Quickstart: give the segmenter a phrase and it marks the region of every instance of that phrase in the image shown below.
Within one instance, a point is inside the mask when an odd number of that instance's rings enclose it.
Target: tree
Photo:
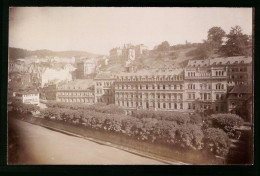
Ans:
[[[213,27],[209,29],[207,39],[209,43],[213,46],[213,48],[219,49],[221,46],[223,42],[223,37],[226,35],[224,30],[222,28],[218,27]]]
[[[160,51],[165,51],[169,50],[170,46],[168,42],[166,41],[162,42],[159,46],[158,44],[157,50]]]
[[[220,52],[225,56],[233,56],[246,55],[250,55],[252,54],[251,51],[252,44],[250,44],[250,39],[248,35],[242,33],[242,30],[240,26],[236,26],[231,28],[230,32],[227,36],[227,40],[225,44],[220,48]]]

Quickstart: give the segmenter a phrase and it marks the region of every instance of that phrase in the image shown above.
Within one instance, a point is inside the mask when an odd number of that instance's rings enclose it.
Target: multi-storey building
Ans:
[[[129,44],[125,44],[121,47],[117,47],[110,50],[110,58],[114,59],[119,58],[129,60],[135,60],[136,57],[138,57],[144,53],[147,49],[147,47],[142,44],[134,46],[135,45]]]
[[[252,87],[249,85],[237,85],[233,87],[229,90],[227,98],[227,112],[231,113],[235,113],[240,115],[242,117],[247,121],[252,122],[252,108],[253,110],[252,103]]]
[[[241,85],[241,84],[246,85],[252,85],[252,57],[238,56],[234,57],[219,58],[209,59],[209,65],[216,67],[227,67],[227,80],[228,86]]]
[[[79,102],[89,104],[94,104],[95,100],[94,83],[93,79],[79,79],[77,80],[71,81],[67,83],[62,84],[57,87],[56,100],[59,102]]]
[[[137,73],[125,73],[118,75],[115,84],[115,104],[123,107],[130,113],[138,109],[148,109],[170,111],[184,111],[183,99],[184,85],[183,69],[179,69],[172,72],[150,73],[143,73],[145,72]]]
[[[113,104],[115,103],[114,88],[115,77],[112,75],[108,73],[100,73],[94,78],[95,86],[95,102],[98,103]]]
[[[119,47],[117,47],[110,50],[110,58],[121,58],[122,56],[122,49]]]
[[[227,84],[227,68],[222,66],[223,67],[214,67],[209,65],[209,60],[190,60],[185,70],[185,79],[184,84],[185,88],[184,107],[187,111],[197,111],[202,112],[205,110],[212,110],[215,112],[226,112],[225,100],[226,102]]]
[[[41,90],[40,97],[41,99],[48,100],[56,100],[56,84],[51,84],[44,86]]]
[[[135,53],[136,57],[138,57],[143,54],[144,54],[144,52],[148,50],[147,46],[146,46],[142,44],[135,46]]]
[[[20,92],[16,92],[14,93],[15,97],[15,100],[20,101],[25,104],[30,104],[39,105],[39,92],[31,90],[25,91],[27,90],[25,90]]]
[[[96,63],[94,59],[88,59],[90,60],[82,61],[77,63],[76,77],[77,79],[81,79],[88,78],[90,76],[91,78],[91,75],[95,73],[96,69]]]

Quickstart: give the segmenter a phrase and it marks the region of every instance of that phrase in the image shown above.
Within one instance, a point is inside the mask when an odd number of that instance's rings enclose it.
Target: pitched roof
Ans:
[[[209,66],[210,63],[208,59],[204,60],[189,60],[187,67],[204,67]]]
[[[95,78],[93,79],[115,79],[115,76],[112,74],[108,72],[102,72],[98,74],[97,74]]]
[[[141,70],[133,73],[123,72],[118,75],[119,76],[158,76],[162,75],[160,76],[167,75],[178,75],[182,73],[183,71],[183,69],[174,69],[171,71],[164,71],[166,72],[160,71],[159,72],[152,70]]]
[[[252,61],[252,57],[239,56],[236,56],[232,57],[221,57],[217,58],[209,59],[210,65],[223,65],[234,64],[247,63],[251,63]]]
[[[72,90],[76,89],[74,90],[84,90],[91,89],[92,86],[94,86],[94,82],[93,79],[76,79],[78,80],[74,80],[67,83],[64,83],[58,86],[58,89]]]
[[[218,65],[224,65],[235,64],[246,63],[244,64],[252,63],[252,57],[240,56],[235,56],[233,57],[221,57],[209,59],[201,60],[189,60],[187,67],[204,67]]]
[[[231,89],[229,93],[234,94],[244,93],[247,94],[252,94],[252,87],[248,85],[237,85],[235,86]]]

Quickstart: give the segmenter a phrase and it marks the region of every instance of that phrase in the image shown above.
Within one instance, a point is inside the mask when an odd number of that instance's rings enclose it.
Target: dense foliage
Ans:
[[[136,139],[154,143],[160,143],[160,144],[172,146],[186,150],[201,150],[205,149],[218,155],[226,155],[229,148],[229,141],[226,133],[222,130],[211,127],[209,128],[202,128],[203,123],[201,117],[197,115],[191,115],[178,112],[169,112],[151,111],[143,110],[137,111],[131,116],[126,115],[120,110],[123,110],[113,105],[107,105],[97,104],[92,106],[88,106],[83,104],[74,104],[49,102],[47,105],[49,107],[41,110],[41,117],[52,120],[55,120],[64,123],[68,123],[76,125],[80,127],[84,127],[112,132],[116,133],[120,133]],[[22,111],[20,112],[24,113],[27,111]],[[23,106],[29,106],[28,104]]]
[[[225,35],[225,31],[222,28],[214,26],[208,30],[208,33],[207,40],[204,40],[203,43],[199,44],[197,48],[186,53],[186,56],[190,56],[196,59],[205,59],[212,56],[216,54],[227,57],[234,56],[252,56],[252,37],[248,35],[242,33],[242,30],[240,26],[231,27],[230,33],[226,34]],[[226,41],[223,41],[225,37]]]
[[[63,102],[49,101],[46,103],[47,107],[52,108],[66,108],[74,110],[82,109],[85,110],[92,110],[103,113],[116,114],[124,114],[124,110],[121,108],[117,106],[112,104],[108,105],[107,105],[100,103],[92,105],[87,105],[83,103],[71,103]]]
[[[204,137],[203,141],[205,145],[204,146],[205,149],[214,153],[221,156],[225,156],[227,155],[229,150],[228,150],[230,145],[230,141],[228,135],[221,129],[213,128],[209,128],[205,130],[204,131]]]
[[[11,99],[12,103],[12,105],[16,111],[17,111],[28,114],[33,114],[35,112],[40,110],[40,108],[38,106],[30,104],[24,104],[20,101],[14,100],[16,99]]]
[[[236,128],[241,126],[243,123],[244,122],[242,118],[235,114],[212,114],[209,119],[209,121],[212,127],[217,128],[219,128],[225,131],[231,138],[235,137],[236,133]]]
[[[227,37],[227,40],[224,45],[220,48],[220,52],[225,56],[239,56],[243,55],[248,56],[252,56],[252,39],[247,35],[242,33],[242,30],[240,26],[234,26],[236,27],[232,27],[229,33],[226,37]]]

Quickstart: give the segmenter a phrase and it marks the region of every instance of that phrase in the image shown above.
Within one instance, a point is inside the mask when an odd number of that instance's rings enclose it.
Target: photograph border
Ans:
[[[255,175],[259,174],[259,169],[256,168],[259,164],[259,152],[255,149],[259,148],[259,144],[257,138],[259,138],[259,118],[254,118],[254,165],[247,165],[201,166],[203,165],[195,166],[191,165],[187,166],[150,166],[136,165],[126,166],[106,165],[102,166],[92,165],[42,165],[37,165],[33,166],[27,165],[7,165],[7,103],[7,93],[8,43],[8,27],[9,7],[30,6],[32,7],[37,6],[44,7],[42,6],[55,7],[61,6],[64,7],[127,7],[238,7],[250,7],[254,8],[253,22],[254,22],[253,32],[254,58],[259,58],[259,35],[255,34],[260,31],[258,25],[259,19],[259,4],[242,0],[222,0],[206,2],[201,0],[193,1],[195,0],[183,0],[173,1],[167,0],[159,1],[152,0],[148,1],[142,0],[134,0],[123,2],[118,0],[104,1],[75,1],[71,0],[67,1],[49,0],[45,1],[27,0],[3,0],[2,5],[2,21],[1,19],[2,29],[1,74],[1,108],[0,131],[1,135],[0,158],[0,172],[15,173],[22,173],[27,174],[32,172],[41,173],[59,173],[66,174],[70,172],[75,173],[82,172],[101,175],[137,175],[200,175]],[[258,90],[260,83],[256,82],[258,74],[257,65],[259,65],[259,61],[257,59],[253,59],[253,68],[254,74],[253,78],[254,82],[254,102],[253,106],[254,110],[254,116],[257,117],[259,113],[257,106],[259,104],[258,95]]]

